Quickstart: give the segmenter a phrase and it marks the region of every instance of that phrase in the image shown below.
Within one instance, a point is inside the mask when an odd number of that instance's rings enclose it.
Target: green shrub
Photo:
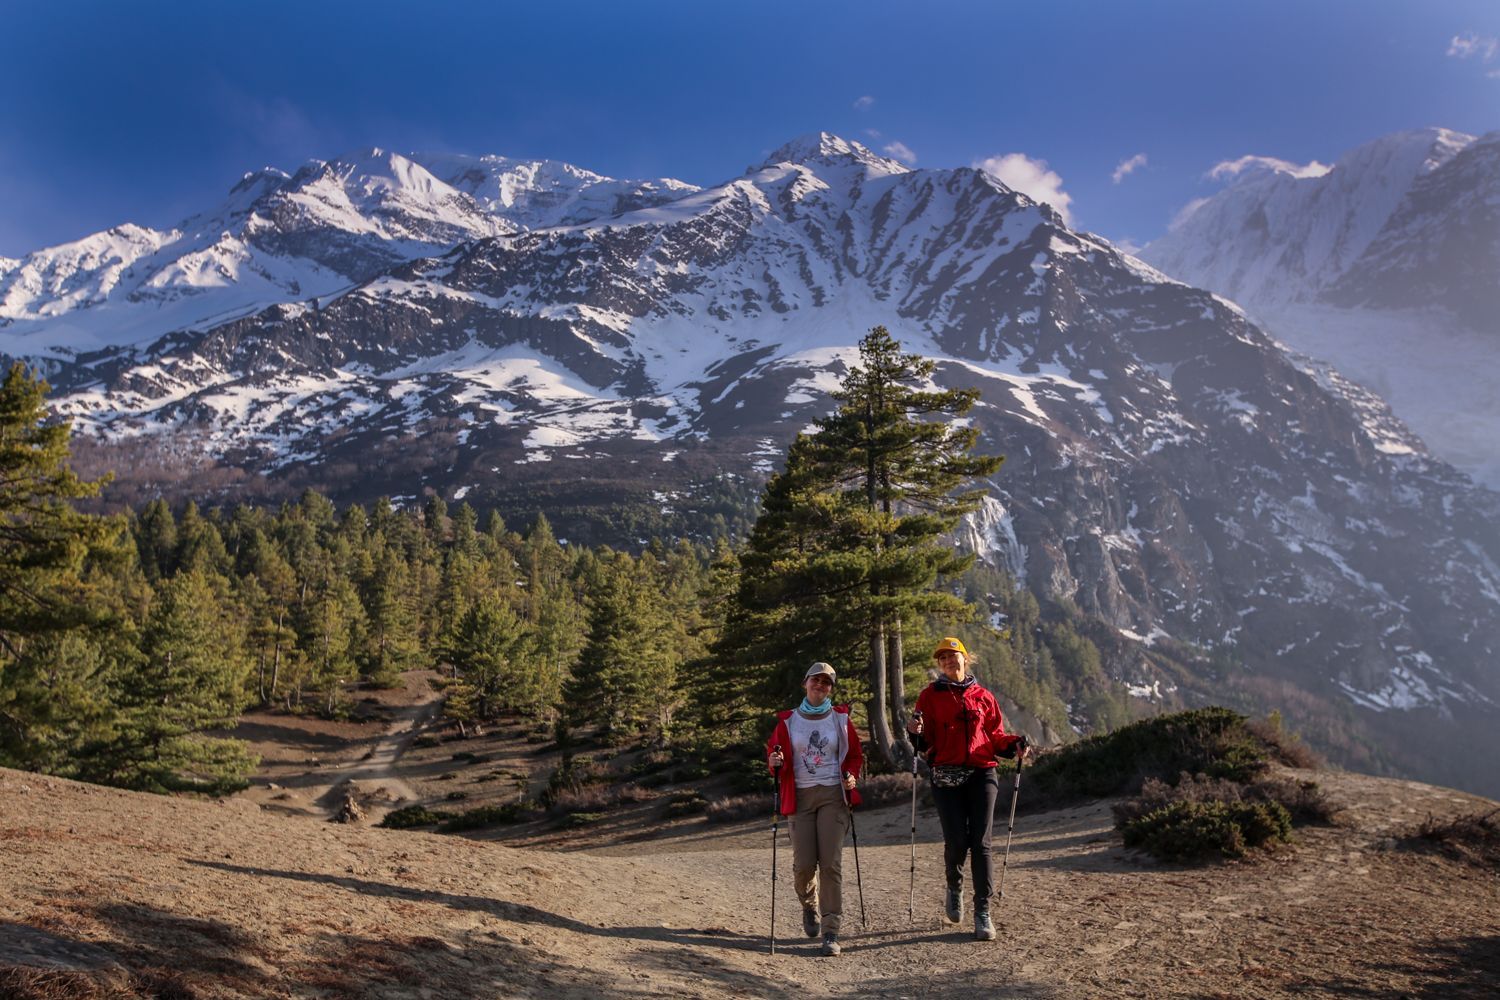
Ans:
[[[503,805],[479,807],[449,818],[440,826],[438,832],[450,833],[481,829],[496,825],[517,823],[527,818],[524,810],[518,804],[508,803]]]
[[[665,814],[668,818],[677,818],[704,813],[708,808],[708,802],[704,797],[694,792],[685,792],[673,796],[666,807]]]
[[[604,819],[606,814],[601,812],[573,812],[564,816],[559,825],[563,828],[575,828],[594,824]]]
[[[1119,802],[1112,807],[1117,825],[1121,827],[1147,814],[1179,802],[1274,803],[1284,808],[1295,822],[1327,823],[1334,811],[1315,782],[1262,777],[1249,784],[1240,784],[1226,779],[1181,773],[1175,785],[1155,778],[1147,778],[1138,795]]]
[[[417,735],[413,741],[412,745],[417,748],[430,748],[439,746],[441,742],[437,735],[429,733]]]
[[[463,791],[452,791],[446,794],[445,799],[448,801],[460,801],[468,798],[468,793]]]
[[[420,805],[412,805],[395,810],[387,814],[378,825],[390,829],[406,829],[437,824],[453,818],[453,814],[448,812],[432,810]]]
[[[1271,754],[1265,744],[1247,728],[1245,717],[1223,707],[1210,707],[1146,719],[1107,734],[1090,737],[1045,756],[1029,771],[1030,781],[1023,780],[1023,789],[1030,789],[1029,799],[1062,799],[1116,795],[1136,791],[1148,778],[1169,779],[1185,771],[1244,783],[1267,768]]]
[[[1247,849],[1262,846],[1274,841],[1289,842],[1291,834],[1291,820],[1286,810],[1275,802],[1228,802],[1214,801],[1178,801],[1126,823],[1122,830],[1126,846],[1143,849],[1162,861],[1197,861],[1215,857],[1236,858],[1243,856]]]

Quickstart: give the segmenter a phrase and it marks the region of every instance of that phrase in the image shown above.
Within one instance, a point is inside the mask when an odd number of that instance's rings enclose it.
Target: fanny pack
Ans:
[[[955,788],[965,784],[976,769],[962,765],[936,765],[931,768],[931,778],[935,788]]]

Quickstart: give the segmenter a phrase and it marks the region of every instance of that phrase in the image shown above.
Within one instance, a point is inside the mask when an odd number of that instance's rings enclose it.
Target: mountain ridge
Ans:
[[[770,471],[792,437],[822,415],[863,331],[879,323],[936,364],[935,384],[979,387],[980,448],[1009,456],[1001,476],[982,484],[1005,510],[990,538],[1023,558],[1028,586],[1099,618],[1124,638],[1110,666],[1119,682],[1192,700],[1232,691],[1248,705],[1296,703],[1365,731],[1373,767],[1394,767],[1375,733],[1428,734],[1435,719],[1467,721],[1400,765],[1451,783],[1494,781],[1446,751],[1500,714],[1500,684],[1489,664],[1500,643],[1500,503],[1439,460],[1370,392],[1327,367],[1290,355],[1230,300],[1171,279],[1093,235],[1067,230],[1056,213],[975,169],[909,170],[821,132],[787,145],[793,157],[670,201],[574,225],[490,235],[403,262],[325,296],[268,307],[212,326],[52,360],[57,410],[77,421],[81,452],[98,466],[130,456],[118,489],[212,491],[323,489],[341,501],[438,493],[524,516],[543,510],[571,538],[633,545],[649,534],[701,530],[716,491],[743,493]]]

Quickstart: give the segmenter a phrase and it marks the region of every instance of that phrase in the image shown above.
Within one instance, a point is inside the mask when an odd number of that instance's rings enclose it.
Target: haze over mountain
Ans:
[[[1291,356],[1227,299],[1173,280],[977,169],[915,170],[826,132],[791,141],[737,178],[701,191],[673,181],[618,182],[559,164],[376,153],[247,177],[225,204],[168,233],[126,227],[0,265],[0,350],[44,364],[60,411],[76,419],[86,462],[119,467],[122,495],[234,496],[317,487],[344,501],[434,491],[519,516],[545,509],[568,536],[633,544],[647,532],[698,530],[719,493],[745,490],[772,468],[791,438],[823,413],[862,333],[877,323],[938,364],[938,384],[979,386],[982,448],[1008,455],[974,535],[990,557],[1044,596],[1072,602],[1111,625],[1110,663],[1119,680],[1161,703],[1219,700],[1283,709],[1364,767],[1400,769],[1494,794],[1500,786],[1483,759],[1500,748],[1500,535],[1497,498],[1433,457],[1379,399],[1330,368]]]
[[[1330,168],[1296,165],[1266,157],[1247,157],[1217,170],[1234,178],[1225,189],[1189,210],[1168,233],[1143,250],[1141,257],[1179,279],[1222,293],[1247,307],[1273,335],[1300,350],[1323,359],[1380,394],[1437,453],[1491,487],[1500,486],[1500,131],[1476,137],[1438,127],[1382,137],[1348,152]]]

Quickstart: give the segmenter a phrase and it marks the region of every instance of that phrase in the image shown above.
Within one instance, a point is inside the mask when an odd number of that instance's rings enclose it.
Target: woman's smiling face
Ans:
[[[804,686],[809,704],[815,706],[821,705],[827,698],[831,692],[833,684],[832,679],[825,674],[819,674],[805,679]]]
[[[938,652],[936,658],[939,666],[946,678],[952,681],[962,681],[966,674],[966,658],[964,654],[952,649],[943,649]]]

